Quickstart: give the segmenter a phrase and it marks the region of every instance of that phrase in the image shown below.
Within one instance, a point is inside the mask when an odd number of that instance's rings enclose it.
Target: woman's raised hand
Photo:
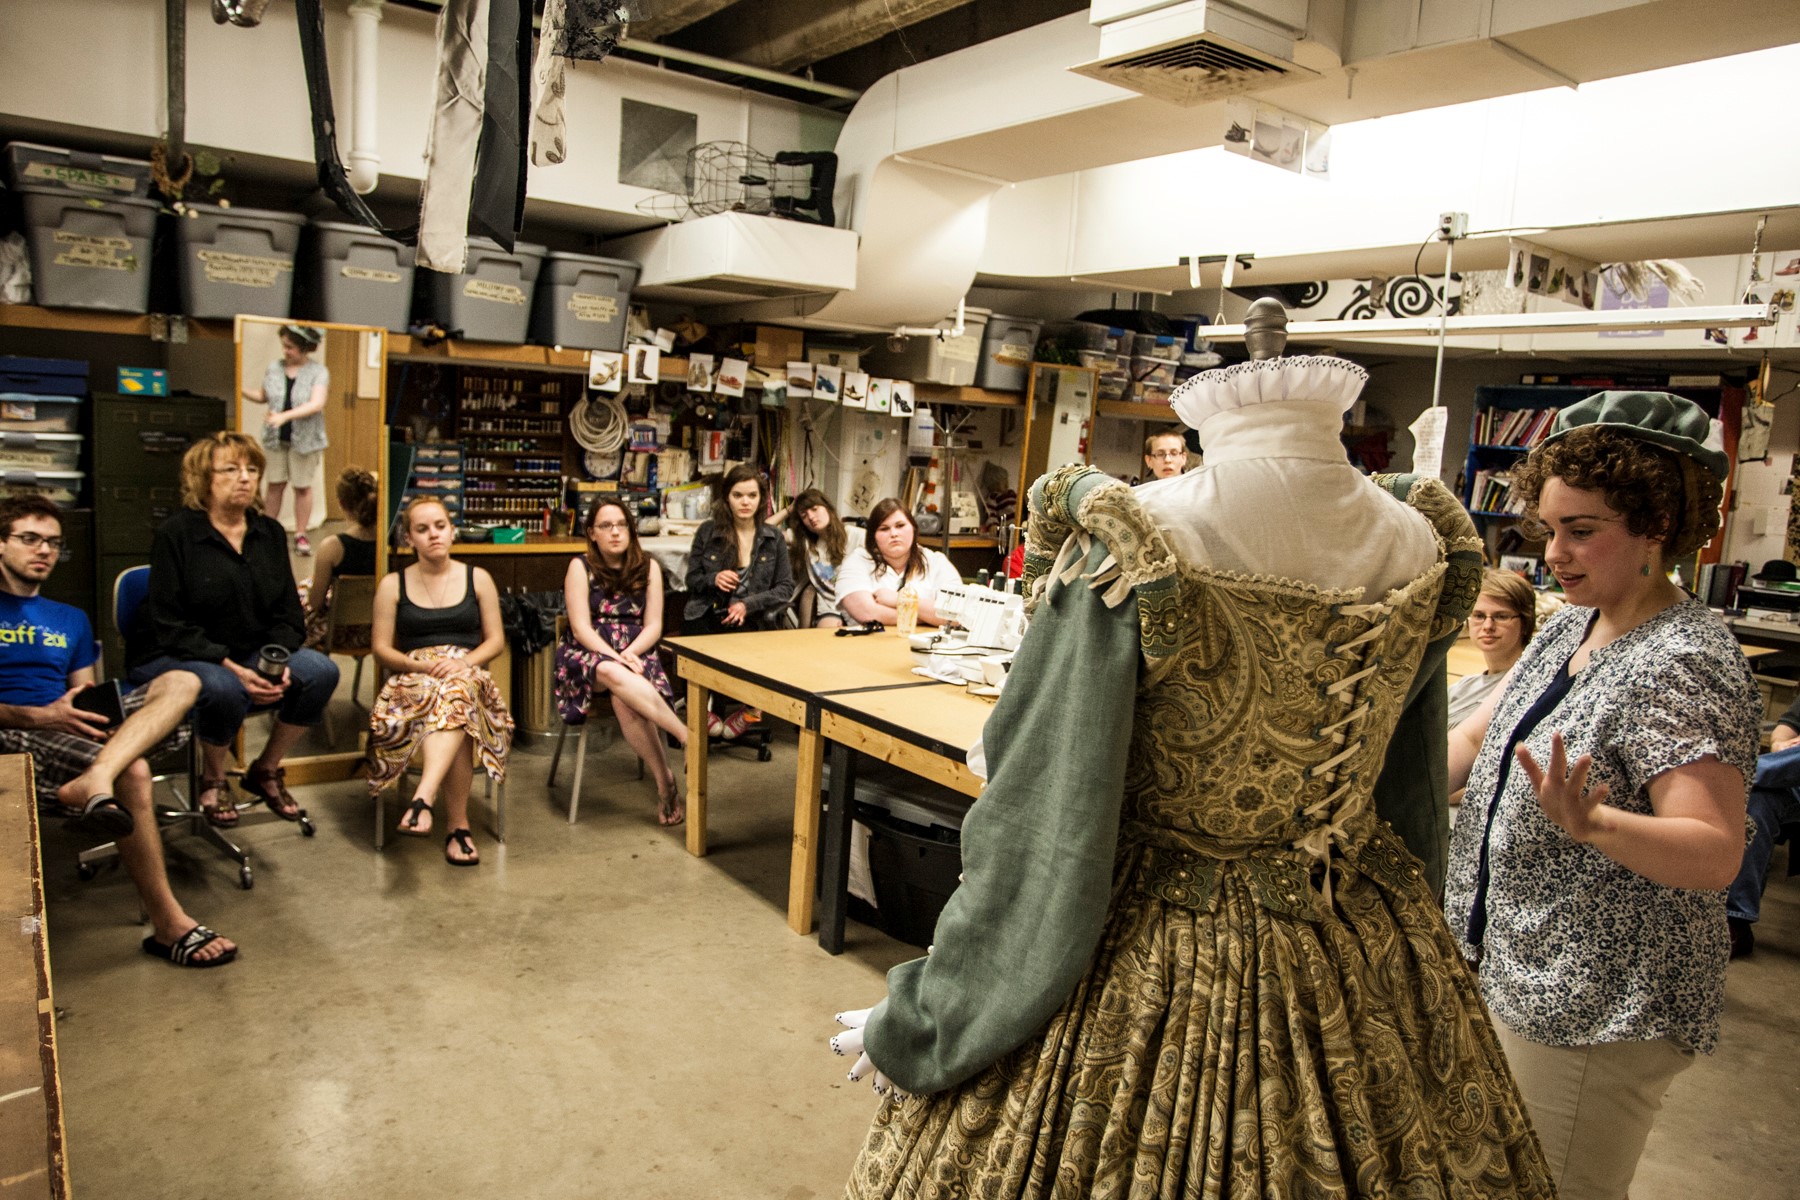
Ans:
[[[1591,755],[1582,755],[1569,768],[1563,736],[1559,731],[1552,733],[1550,762],[1547,769],[1540,767],[1525,745],[1517,746],[1516,760],[1525,771],[1547,818],[1564,830],[1575,842],[1588,843],[1600,829],[1597,814],[1609,792],[1607,784],[1600,784],[1590,790],[1585,787],[1592,763]]]

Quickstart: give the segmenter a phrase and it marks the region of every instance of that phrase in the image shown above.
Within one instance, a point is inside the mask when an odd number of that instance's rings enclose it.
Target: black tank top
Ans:
[[[341,532],[338,537],[343,550],[342,558],[333,575],[349,575],[356,576],[373,575],[375,570],[375,544],[373,539],[356,538]]]
[[[412,603],[407,596],[405,570],[399,572],[399,598],[395,620],[395,647],[403,653],[434,646],[454,646],[471,649],[480,645],[483,639],[479,604],[475,595],[472,566],[465,564],[465,596],[456,604],[442,608],[425,608]]]

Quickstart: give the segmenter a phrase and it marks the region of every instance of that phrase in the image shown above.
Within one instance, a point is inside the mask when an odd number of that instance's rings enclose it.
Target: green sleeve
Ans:
[[[1479,588],[1482,566],[1479,539],[1469,518],[1453,495],[1436,478],[1411,475],[1382,475],[1375,478],[1388,492],[1427,516],[1446,550],[1446,572],[1430,639],[1420,661],[1373,790],[1377,815],[1390,824],[1421,863],[1433,894],[1441,894],[1446,870],[1449,831],[1447,654],[1459,637]]]
[[[938,920],[932,953],[890,971],[888,997],[871,1013],[865,1037],[869,1057],[902,1089],[919,1095],[951,1087],[990,1065],[1038,1031],[1072,993],[1098,944],[1108,906],[1139,663],[1139,619],[1135,597],[1109,608],[1099,591],[1080,580],[1047,589],[983,735],[990,778],[961,831],[964,880]],[[1085,566],[1095,571],[1107,557],[1105,545],[1095,542]]]

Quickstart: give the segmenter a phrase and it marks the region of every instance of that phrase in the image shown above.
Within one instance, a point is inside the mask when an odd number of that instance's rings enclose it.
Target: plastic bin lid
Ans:
[[[123,195],[101,195],[96,193],[78,192],[61,187],[37,184],[19,184],[12,189],[21,194],[40,195],[89,207],[97,204],[103,207],[115,205],[128,207],[159,208],[161,203],[154,199]]]
[[[360,223],[332,220],[314,219],[307,223],[315,229],[354,234],[364,234],[384,241],[393,240],[378,231]]]
[[[5,143],[4,149],[9,152],[16,150],[32,150],[54,154],[95,158],[110,162],[126,164],[148,168],[151,164],[146,160],[95,152],[81,151],[68,147],[63,147],[20,140],[13,140]]]
[[[635,261],[574,252],[552,250],[546,252],[546,258],[551,259],[609,266],[628,267],[638,271],[642,265]]]
[[[19,450],[32,449],[43,443],[52,442],[81,442],[84,436],[74,433],[22,431],[0,428],[0,448]]]
[[[28,486],[50,482],[74,481],[78,483],[84,479],[84,474],[79,471],[37,470],[26,468],[0,467],[0,483],[16,486]]]
[[[240,217],[255,220],[267,220],[299,226],[307,223],[304,216],[297,214],[275,210],[267,210],[236,206],[225,207],[217,205],[198,203],[189,203],[185,207],[204,216],[219,217]]]
[[[0,400],[20,402],[68,404],[79,404],[84,400],[82,396],[55,394],[57,395],[0,391]]]
[[[491,254],[505,255],[509,253],[496,242],[485,237],[470,237],[467,242],[470,249],[479,249]],[[548,252],[544,246],[519,240],[515,245],[515,249],[510,253],[517,256],[544,257]]]

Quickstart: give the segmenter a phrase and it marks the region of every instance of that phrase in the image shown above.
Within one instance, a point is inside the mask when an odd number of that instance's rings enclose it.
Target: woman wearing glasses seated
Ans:
[[[1178,432],[1163,431],[1149,435],[1145,440],[1143,458],[1146,473],[1143,482],[1172,478],[1181,475],[1187,467],[1188,451],[1184,435]]]
[[[1474,713],[1505,680],[1535,630],[1535,589],[1520,575],[1490,568],[1484,571],[1479,595],[1467,621],[1467,633],[1485,658],[1485,671],[1464,676],[1449,688],[1448,726],[1453,729]]]
[[[256,441],[238,432],[221,432],[196,441],[184,455],[181,472],[183,509],[159,526],[152,546],[148,595],[142,616],[126,634],[130,682],[139,686],[171,670],[187,670],[202,680],[194,721],[204,757],[198,802],[214,825],[229,827],[239,820],[225,778],[228,751],[249,712],[274,708],[277,716],[266,745],[242,776],[242,787],[284,819],[297,822],[303,813],[284,783],[283,757],[322,716],[339,679],[339,670],[328,656],[303,647],[304,618],[281,524],[261,512],[260,495],[265,456]],[[288,653],[287,664],[264,675],[256,669],[266,646]]]

